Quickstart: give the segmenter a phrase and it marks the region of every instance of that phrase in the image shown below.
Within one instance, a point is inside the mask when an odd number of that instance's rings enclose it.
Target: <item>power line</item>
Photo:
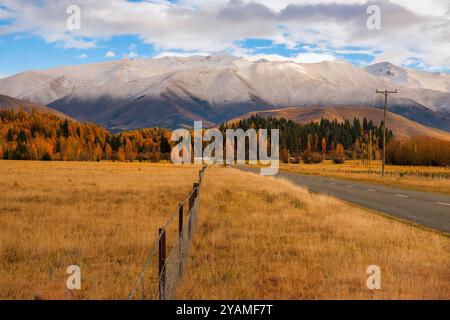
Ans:
[[[387,90],[381,91],[377,89],[376,88],[376,93],[379,94],[383,94],[385,97],[384,113],[383,132],[383,150],[382,169],[382,175],[384,178],[385,174],[386,152],[386,128],[387,114],[387,110],[388,98],[389,94],[397,94],[398,92],[396,88],[395,91],[391,91]]]

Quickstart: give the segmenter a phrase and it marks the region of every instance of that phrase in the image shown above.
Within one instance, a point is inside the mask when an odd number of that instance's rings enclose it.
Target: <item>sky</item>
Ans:
[[[378,1],[352,0],[159,0],[0,0],[0,78],[23,71],[114,60],[158,57],[170,55],[184,56],[226,53],[251,59],[288,60],[304,63],[312,63],[327,60],[345,60],[355,65],[361,66],[384,61],[388,61],[398,65],[431,72],[450,72],[450,0],[382,0]]]

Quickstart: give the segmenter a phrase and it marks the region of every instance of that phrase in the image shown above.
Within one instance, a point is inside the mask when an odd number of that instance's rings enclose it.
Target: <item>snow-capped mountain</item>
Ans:
[[[362,69],[342,61],[301,64],[290,61],[253,61],[228,55],[214,55],[216,56],[170,57],[147,59],[123,60],[103,63],[63,67],[40,71],[29,71],[0,80],[0,93],[38,103],[45,104],[78,120],[95,122],[108,127],[119,127],[125,129],[153,126],[191,126],[194,120],[203,120],[206,125],[213,125],[256,110],[268,110],[291,107],[302,108],[349,106],[354,107],[383,107],[382,96],[375,94],[375,89],[397,88],[400,93],[390,98],[391,111],[421,123],[450,131],[450,76],[420,72],[402,68],[386,63],[378,64]]]
[[[392,83],[418,89],[426,89],[439,91],[450,92],[450,74],[420,72],[415,70],[402,68],[394,65],[388,62],[383,62],[381,63],[374,64],[365,68],[366,71],[378,77],[381,77]]]

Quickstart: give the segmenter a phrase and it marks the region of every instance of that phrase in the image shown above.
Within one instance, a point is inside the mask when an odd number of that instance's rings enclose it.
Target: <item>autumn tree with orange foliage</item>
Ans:
[[[420,137],[416,137],[403,141],[392,140],[387,146],[386,153],[386,159],[387,163],[397,165],[424,166],[450,166],[450,141],[444,141],[429,137],[422,136]]]
[[[30,114],[23,111],[16,112],[11,110],[0,110],[0,159],[21,160],[50,160],[73,161],[95,161],[108,160],[131,161],[138,159],[142,161],[156,161],[169,158],[171,146],[170,139],[170,131],[166,129],[155,128],[138,130],[113,134],[98,125],[81,123],[68,120],[63,120],[51,114],[46,114],[34,111]]]
[[[338,144],[336,147],[336,149],[333,153],[332,157],[334,162],[337,164],[341,164],[345,162],[345,157],[344,148],[342,144]]]

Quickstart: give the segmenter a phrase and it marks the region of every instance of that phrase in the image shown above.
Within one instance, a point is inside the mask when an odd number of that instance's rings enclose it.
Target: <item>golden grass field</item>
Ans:
[[[369,173],[368,167],[364,166],[361,160],[353,160],[347,161],[343,164],[338,165],[329,160],[319,164],[280,164],[280,170],[288,172],[310,174],[358,181],[378,184],[407,189],[437,193],[450,194],[450,179],[433,179],[424,177],[387,175],[383,177],[378,173],[373,172]],[[445,174],[450,175],[450,168],[438,167],[424,167],[398,166],[386,165],[386,173],[399,173],[409,172],[413,174],[417,172],[421,173],[436,174]],[[381,161],[374,161],[371,170],[381,172]],[[360,171],[366,171],[362,174]]]
[[[186,197],[192,189],[192,183],[198,178],[198,167],[191,166],[179,167],[168,165],[149,165],[134,163],[43,162],[0,161],[0,299],[31,299],[35,298],[50,299],[122,299],[127,297],[138,276],[151,244],[155,240],[158,230],[176,208],[178,202]],[[82,288],[73,298],[66,288],[66,268],[73,264],[80,265],[82,274]]]
[[[373,299],[450,298],[450,237],[390,219],[332,198],[311,194],[286,182],[239,171],[231,168],[209,167],[202,187],[200,220],[178,295],[182,299],[313,299],[348,298]],[[157,231],[192,189],[192,183],[198,180],[198,166],[177,167],[168,164],[45,162],[0,161],[0,299],[125,299],[136,280]],[[82,272],[82,290],[71,293],[66,289],[66,267],[72,264],[80,265]],[[366,289],[366,267],[373,264],[380,265],[382,272],[382,290],[376,292]]]
[[[450,237],[387,218],[372,212],[352,206],[330,197],[312,194],[287,182],[230,169],[209,168],[203,187],[199,227],[191,253],[186,273],[178,298],[193,299],[366,299],[450,299]],[[373,264],[382,267],[382,291],[369,291],[366,286],[366,268]]]

